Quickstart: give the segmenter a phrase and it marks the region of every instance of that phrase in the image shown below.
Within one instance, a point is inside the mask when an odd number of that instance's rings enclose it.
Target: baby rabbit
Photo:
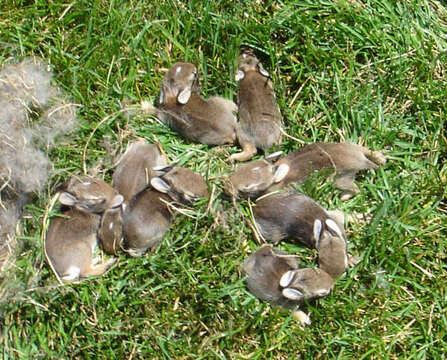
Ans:
[[[164,202],[168,202],[172,199],[168,195],[160,192],[150,186],[142,191],[133,198],[124,216],[123,226],[124,246],[125,251],[132,257],[141,257],[148,249],[154,252],[157,246],[171,225],[172,217],[168,207]]]
[[[236,138],[235,130],[236,124],[236,119],[233,113],[237,111],[237,106],[232,101],[219,97],[212,97],[206,100],[200,96],[197,69],[194,64],[178,62],[173,64],[165,76],[162,82],[159,100],[159,109],[153,109],[152,113],[156,116],[164,123],[170,126],[188,140],[210,145],[233,144]]]
[[[129,254],[134,257],[141,256],[149,249],[154,251],[166,232],[168,231],[172,221],[172,215],[166,203],[173,200],[182,204],[187,204],[192,202],[199,198],[209,196],[207,185],[201,175],[194,172],[188,169],[177,167],[172,168],[167,166],[163,169],[160,167],[156,168],[165,173],[159,177],[152,178],[149,186],[134,197],[130,204],[128,211],[124,214],[124,246]]]
[[[305,268],[299,269],[295,258],[281,251],[273,249],[270,245],[264,245],[246,259],[243,265],[243,272],[247,276],[246,281],[247,286],[250,292],[262,300],[288,308],[292,308],[306,300],[311,300],[328,295],[334,286],[334,281],[325,271],[318,269]]]
[[[345,143],[314,143],[297,150],[278,160],[275,165],[279,166],[286,163],[290,169],[287,175],[283,180],[281,184],[275,185],[272,189],[284,186],[293,182],[303,182],[310,176],[313,171],[318,171],[324,169],[331,169],[335,170],[335,186],[342,191],[341,196],[341,200],[347,200],[359,193],[359,188],[353,181],[358,171],[369,169],[377,169],[378,165],[382,165],[386,163],[386,158],[379,152],[370,150],[362,146],[352,143],[347,142]]]
[[[62,212],[62,217],[54,217],[48,230],[45,243],[46,254],[54,269],[63,281],[72,281],[82,277],[101,275],[114,263],[115,259],[111,259],[102,264],[96,265],[98,259],[93,259],[93,252],[97,243],[97,238],[96,234],[101,220],[100,214],[106,210],[120,206],[124,199],[113,188],[101,180],[85,177],[83,178],[72,178],[61,187],[64,191],[60,192],[59,200],[61,204],[70,207]]]
[[[253,157],[256,153],[258,148],[263,149],[267,149],[274,145],[278,145],[281,140],[281,115],[274,96],[273,84],[268,73],[264,68],[251,49],[244,49],[238,59],[238,70],[235,77],[236,81],[240,81],[238,92],[238,113],[239,119],[237,131],[237,135],[238,141],[243,151],[232,155],[231,159],[239,161],[246,161]]]
[[[289,165],[285,164],[278,166],[274,165],[273,161],[277,159],[283,152],[276,152],[263,159],[238,166],[236,170],[227,180],[225,186],[225,193],[238,199],[245,198],[256,198],[263,194],[274,184],[280,183],[286,176],[289,171]]]
[[[291,191],[285,192],[272,193],[259,198],[253,208],[253,212],[255,220],[263,237],[270,242],[276,244],[285,239],[295,239],[304,245],[315,249],[322,231],[326,228],[326,220],[331,219],[330,224],[335,223],[342,237],[345,236],[343,224],[337,224],[338,218],[330,215],[337,212],[327,211],[309,197],[303,194]],[[315,229],[317,219],[319,228]]]
[[[124,197],[123,206],[106,210],[103,214],[100,227],[98,231],[98,236],[105,252],[116,255],[121,248],[123,240],[123,213],[135,195],[147,187],[151,178],[161,175],[163,173],[152,168],[167,165],[165,156],[161,154],[160,150],[156,144],[148,144],[142,139],[134,143],[130,144],[124,154],[119,157],[113,177],[113,185]]]
[[[336,279],[342,275],[348,267],[349,263],[348,257],[347,244],[344,236],[342,236],[338,230],[340,229],[336,224],[331,222],[331,219],[326,219],[326,229],[322,231],[317,244],[319,268],[329,274],[334,279]],[[316,228],[320,228],[318,224]],[[317,234],[314,235],[318,238]]]
[[[114,208],[107,209],[102,216],[99,228],[97,233],[102,249],[108,254],[117,255],[122,246],[123,238],[123,211],[124,201],[123,204]]]
[[[255,221],[263,237],[275,244],[284,239],[295,239],[304,245],[318,250],[320,268],[334,278],[341,276],[348,266],[348,257],[346,239],[343,223],[344,214],[337,210],[327,211],[306,195],[292,192],[273,193],[258,199],[253,210]]]
[[[142,139],[134,143],[130,144],[124,154],[119,157],[113,176],[113,185],[124,198],[124,202],[127,206],[132,198],[149,184],[151,178],[158,176],[162,173],[153,169],[154,167],[167,165],[166,157],[160,151],[157,145],[147,143]]]
[[[123,197],[116,190],[106,183],[104,181],[86,176],[84,177],[73,177],[59,187],[59,191],[61,191],[59,198],[61,204],[74,207],[82,211],[99,214],[110,208],[118,207],[123,201]]]
[[[352,143],[314,143],[303,147],[275,161],[276,153],[271,155],[267,162],[260,161],[237,167],[235,172],[228,178],[231,185],[227,187],[238,197],[242,198],[247,197],[254,198],[272,190],[282,188],[292,183],[301,183],[308,179],[314,171],[335,169],[335,186],[342,190],[341,199],[346,200],[357,194],[360,190],[353,182],[355,176],[358,171],[366,169],[377,169],[378,165],[383,165],[386,161],[385,157],[380,153]],[[277,176],[278,169],[281,176]]]

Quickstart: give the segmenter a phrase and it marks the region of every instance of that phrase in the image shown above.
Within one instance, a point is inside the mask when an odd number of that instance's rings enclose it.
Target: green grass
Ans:
[[[447,353],[446,168],[447,60],[447,8],[439,0],[310,1],[214,1],[21,1],[7,0],[0,3],[0,64],[30,56],[39,56],[52,65],[56,82],[79,107],[80,129],[49,154],[57,169],[46,189],[27,208],[24,231],[15,266],[2,276],[5,298],[0,299],[0,357],[4,359],[118,358],[173,359],[333,359],[444,359]],[[230,173],[229,154],[237,151],[237,147],[213,147],[186,143],[170,130],[150,121],[142,114],[117,113],[127,104],[155,98],[164,72],[174,61],[190,61],[198,64],[203,93],[236,99],[235,62],[241,43],[254,47],[274,80],[277,97],[284,119],[286,132],[307,142],[350,140],[384,152],[390,160],[383,168],[359,175],[360,195],[342,204],[331,185],[304,186],[304,190],[328,208],[364,215],[364,219],[348,224],[349,250],[361,258],[361,263],[339,279],[332,294],[306,307],[314,323],[303,330],[288,312],[261,302],[246,291],[239,265],[257,246],[240,213],[248,214],[248,203],[239,204],[240,214],[221,196],[223,175]],[[114,154],[123,150],[134,134],[161,143],[171,159],[180,158],[182,164],[202,173],[216,192],[210,207],[205,200],[194,206],[194,218],[178,216],[156,254],[137,259],[122,257],[116,267],[103,277],[60,287],[44,261],[39,240],[44,212],[57,184],[72,174],[83,172],[83,149],[93,129],[106,116],[87,146],[86,167],[98,169],[98,175],[110,180]],[[315,253],[284,243],[280,247],[298,253],[304,263],[315,264]],[[280,148],[289,153],[301,144],[286,138]]]

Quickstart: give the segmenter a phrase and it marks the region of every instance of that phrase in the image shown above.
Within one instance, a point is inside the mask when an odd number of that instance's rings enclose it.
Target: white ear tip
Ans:
[[[280,286],[284,288],[286,288],[292,281],[294,277],[294,272],[292,271],[287,271],[287,272],[283,274],[280,280]]]
[[[295,289],[291,288],[286,288],[282,290],[282,295],[287,298],[292,300],[296,300],[297,301],[302,299],[303,298],[303,294],[299,291]]]
[[[112,208],[115,208],[121,205],[122,205],[123,201],[124,201],[124,197],[120,194],[118,194],[118,196],[117,194],[113,200],[112,204]]]
[[[265,159],[269,159],[278,157],[278,156],[282,155],[283,151],[278,151],[276,152],[275,152],[265,157]]]
[[[279,182],[283,180],[287,175],[290,169],[288,164],[280,164],[276,171],[274,178],[275,182]]]
[[[179,103],[184,105],[185,104],[188,102],[191,96],[191,89],[187,88],[183,90],[182,90],[178,96],[177,99]]]
[[[239,81],[243,79],[245,76],[245,75],[244,71],[240,70],[239,69],[235,75],[235,81]]]
[[[159,98],[159,102],[162,106],[163,105],[165,101],[164,98],[164,92],[162,89],[160,92]]]
[[[268,77],[269,77],[269,72],[262,67],[261,65],[259,68],[259,71],[263,76]]]
[[[320,239],[322,228],[322,224],[321,220],[317,219],[316,219],[314,223],[313,232],[314,238],[316,242],[317,245]]]
[[[334,220],[330,219],[326,219],[326,224],[328,227],[330,229],[336,233],[340,238],[343,238],[343,236],[342,232],[339,227]]]
[[[172,165],[160,165],[152,167],[152,170],[156,171],[160,171],[170,167]]]
[[[328,295],[330,293],[330,289],[321,289],[316,291],[316,295],[319,297],[322,297]]]
[[[151,186],[158,191],[163,193],[167,193],[170,189],[170,186],[160,178],[158,177],[154,177],[156,178],[152,178],[150,181]]]
[[[59,196],[59,202],[64,205],[71,206],[75,204],[76,200],[74,196],[66,192],[62,192]]]

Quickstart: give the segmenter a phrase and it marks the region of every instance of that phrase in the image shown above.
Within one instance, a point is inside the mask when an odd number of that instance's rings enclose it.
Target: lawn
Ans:
[[[48,183],[26,208],[15,264],[1,275],[0,324],[0,359],[41,359],[91,358],[146,359],[445,359],[447,352],[447,202],[446,127],[447,99],[447,7],[437,0],[247,1],[85,1],[3,0],[0,4],[0,66],[29,57],[39,57],[51,66],[55,82],[78,108],[79,127],[47,153],[55,167]],[[253,47],[272,77],[286,132],[301,142],[287,136],[275,150],[289,152],[313,141],[352,141],[383,152],[389,162],[377,170],[361,173],[357,181],[362,193],[343,203],[333,185],[318,178],[300,188],[328,209],[341,209],[355,217],[347,226],[349,251],[360,258],[360,263],[341,277],[330,295],[302,308],[311,315],[312,325],[302,328],[290,312],[259,301],[245,289],[240,265],[258,246],[245,219],[250,217],[248,201],[237,203],[237,209],[222,195],[223,179],[234,167],[228,156],[239,151],[237,147],[190,144],[137,109],[142,100],[154,101],[166,69],[177,60],[197,63],[203,96],[220,95],[236,101],[237,85],[234,78],[237,55],[242,44]],[[156,253],[139,258],[121,257],[117,265],[103,277],[61,286],[46,264],[41,249],[41,234],[48,205],[58,185],[72,174],[90,173],[109,181],[113,172],[113,159],[137,136],[162,145],[169,158],[204,175],[213,196],[191,206],[189,216],[179,215]],[[283,243],[278,247],[299,255],[302,265],[316,266],[316,253],[299,246]]]

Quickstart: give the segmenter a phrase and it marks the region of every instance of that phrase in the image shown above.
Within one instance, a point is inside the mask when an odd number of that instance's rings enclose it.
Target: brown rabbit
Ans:
[[[123,237],[123,210],[124,202],[122,205],[115,208],[107,209],[102,216],[99,228],[97,234],[102,248],[107,254],[117,255],[122,247]]]
[[[357,185],[353,181],[358,171],[369,169],[377,169],[379,165],[385,164],[386,158],[379,152],[370,150],[365,147],[352,143],[347,142],[345,143],[314,143],[297,150],[278,160],[275,165],[279,166],[285,164],[289,166],[290,170],[287,175],[280,184],[275,185],[272,189],[284,186],[293,182],[303,182],[310,176],[313,171],[317,171],[325,169],[331,169],[335,170],[335,185],[338,189],[342,190],[341,199],[346,200],[358,194],[359,190]]]
[[[166,171],[162,176],[151,179],[151,186],[137,194],[131,202],[128,210],[124,216],[124,246],[127,252],[132,256],[141,256],[149,249],[154,251],[166,232],[168,231],[172,221],[172,215],[166,203],[173,200],[182,204],[187,204],[192,202],[199,198],[208,196],[208,190],[205,182],[200,174],[195,173],[191,170],[178,167],[171,168],[167,166],[163,170],[160,166],[159,171]]]
[[[325,228],[321,233],[319,240],[317,243],[318,256],[319,264],[319,268],[323,270],[327,273],[334,279],[340,277],[346,270],[349,264],[348,257],[347,244],[345,238],[342,234],[338,225],[330,219],[325,219]]]
[[[123,197],[112,187],[103,181],[91,177],[86,176],[82,177],[73,177],[60,186],[58,190],[61,191],[59,200],[63,205],[75,207],[80,210],[98,214],[102,213],[107,209],[119,206],[123,201]]]
[[[366,169],[377,169],[379,165],[383,165],[386,161],[385,157],[380,153],[352,143],[314,143],[303,147],[275,161],[275,152],[269,162],[256,161],[256,162],[237,167],[235,172],[230,177],[231,188],[234,194],[240,198],[248,197],[255,198],[270,191],[282,188],[292,183],[301,183],[308,179],[314,171],[325,170],[335,170],[335,186],[342,190],[341,199],[346,200],[357,194],[360,190],[353,182],[355,176],[358,171]],[[277,180],[276,171],[282,168],[280,181]],[[256,173],[251,170],[257,168]]]
[[[130,144],[124,153],[118,158],[113,176],[113,185],[124,197],[123,208],[107,209],[103,215],[98,233],[101,244],[105,252],[116,255],[122,246],[123,238],[123,213],[135,195],[147,187],[151,179],[162,174],[160,171],[154,170],[154,168],[167,165],[166,159],[156,144],[147,144],[143,138],[135,142]]]
[[[236,136],[236,119],[233,113],[237,111],[237,106],[232,101],[219,97],[212,97],[207,100],[201,97],[198,80],[197,71],[197,67],[191,63],[178,62],[172,65],[163,80],[160,93],[159,104],[159,109],[152,109],[150,112],[182,135],[186,139],[196,142],[212,145],[231,144],[235,142]]]
[[[289,166],[286,164],[279,166],[274,165],[273,161],[277,159],[283,152],[277,152],[266,157],[265,159],[251,162],[246,164],[239,165],[234,173],[227,178],[225,186],[225,193],[238,199],[247,198],[256,198],[263,194],[273,185],[281,182],[286,176],[289,171]]]
[[[97,243],[97,233],[101,219],[101,213],[108,209],[119,207],[123,201],[123,197],[116,192],[113,188],[101,180],[86,177],[82,178],[72,178],[61,187],[66,191],[60,192],[59,201],[69,208],[61,212],[62,217],[53,217],[46,236],[45,248],[48,259],[63,281],[72,281],[82,277],[101,275],[114,263],[115,259],[111,259],[102,264],[96,265],[98,259],[93,259],[93,253]]]
[[[113,176],[113,185],[124,198],[125,204],[129,204],[132,198],[149,184],[151,178],[161,175],[161,172],[152,169],[154,167],[167,165],[166,157],[160,151],[159,147],[154,144],[149,144],[142,140],[137,141],[137,142],[130,144],[124,154],[119,157]]]
[[[243,272],[247,276],[246,283],[249,291],[260,299],[289,308],[292,308],[306,300],[312,300],[329,294],[334,285],[332,278],[322,270],[309,268],[299,269],[298,265],[294,257],[286,254],[281,251],[273,249],[270,245],[264,245],[246,259],[243,265]]]
[[[292,191],[268,194],[258,199],[253,209],[254,218],[264,239],[275,244],[285,239],[293,239],[297,240],[304,245],[310,248],[316,248],[321,235],[322,231],[326,229],[326,220],[330,219],[330,224],[335,223],[338,227],[342,237],[346,237],[343,224],[337,224],[338,216],[334,218],[332,214],[337,212],[326,211],[321,206],[308,196]]]
[[[239,120],[237,130],[237,135],[238,141],[243,150],[241,153],[233,154],[230,159],[240,161],[246,161],[253,157],[256,153],[258,148],[263,149],[267,149],[274,145],[278,145],[281,140],[281,115],[274,96],[273,84],[268,73],[264,68],[251,49],[244,49],[238,59],[238,70],[236,74],[236,81],[239,81],[238,98],[238,112]]]
[[[263,237],[267,240],[276,244],[285,239],[294,239],[307,246],[318,250],[320,268],[330,275],[335,279],[342,275],[348,266],[348,258],[346,238],[344,227],[344,214],[339,210],[327,211],[306,195],[293,192],[271,193],[259,199],[253,210],[255,221]]]

